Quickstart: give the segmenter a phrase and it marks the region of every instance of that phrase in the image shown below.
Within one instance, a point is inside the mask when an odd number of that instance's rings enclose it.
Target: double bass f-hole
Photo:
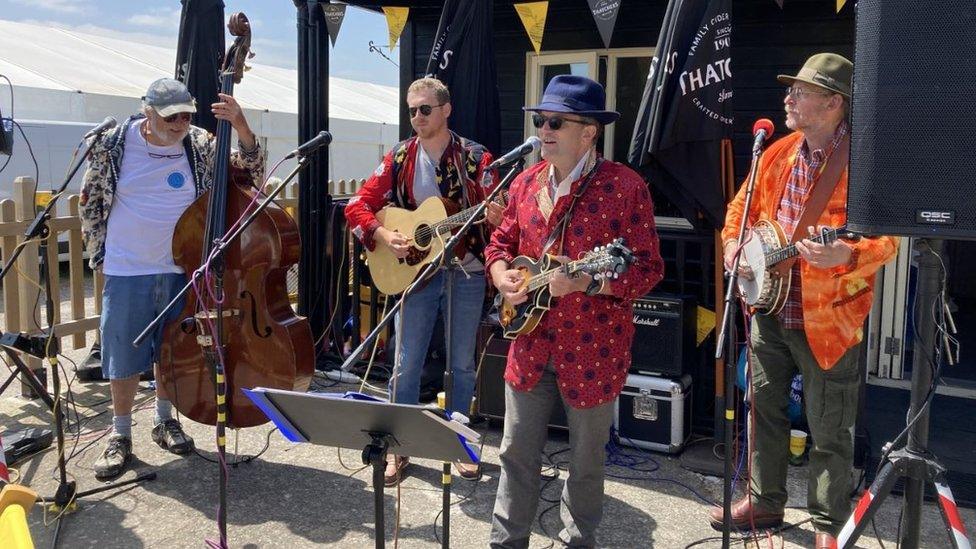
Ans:
[[[273,330],[270,326],[266,325],[263,330],[259,329],[257,319],[257,309],[256,300],[253,294],[249,290],[245,290],[240,293],[240,298],[249,298],[251,303],[251,324],[253,332],[259,337],[264,338],[268,338],[272,334]]]

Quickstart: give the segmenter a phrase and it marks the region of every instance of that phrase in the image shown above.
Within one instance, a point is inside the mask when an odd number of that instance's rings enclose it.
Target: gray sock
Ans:
[[[132,416],[131,415],[117,416],[113,416],[113,424],[114,432],[127,438],[132,439]]]
[[[173,408],[171,401],[157,396],[155,406],[156,410],[155,414],[154,425],[164,422],[173,418],[172,412]]]

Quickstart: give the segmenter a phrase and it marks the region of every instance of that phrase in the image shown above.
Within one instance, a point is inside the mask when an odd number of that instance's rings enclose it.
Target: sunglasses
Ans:
[[[425,104],[418,107],[409,107],[408,110],[410,118],[416,117],[418,111],[424,116],[429,116],[434,108],[442,107],[445,104],[433,105],[433,106]]]
[[[178,120],[183,121],[190,121],[192,117],[191,113],[185,112],[181,112],[169,116],[163,117],[163,120],[168,123],[173,123]]]
[[[556,131],[560,129],[565,122],[576,123],[582,125],[589,125],[589,122],[557,116],[552,116],[548,117],[534,112],[532,115],[532,123],[535,128],[540,129],[547,123],[550,130]]]

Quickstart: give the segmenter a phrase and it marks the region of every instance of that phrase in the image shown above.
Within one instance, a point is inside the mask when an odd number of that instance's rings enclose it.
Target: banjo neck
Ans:
[[[786,260],[799,255],[795,243],[765,254],[767,268],[772,267]],[[815,243],[826,245],[831,243],[841,238],[856,238],[853,234],[841,229],[823,229],[818,236],[808,239]]]

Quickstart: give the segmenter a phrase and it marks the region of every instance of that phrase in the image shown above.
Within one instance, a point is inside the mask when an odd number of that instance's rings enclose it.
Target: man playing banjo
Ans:
[[[745,214],[745,184],[728,207],[723,233],[725,266],[730,270],[737,252],[736,237],[744,214],[749,228],[761,222],[780,227],[787,240],[797,231],[810,236],[795,243],[800,259],[787,268],[793,282],[776,314],[752,316],[751,330],[752,403],[754,414],[750,492],[731,507],[734,529],[767,528],[781,524],[787,499],[786,486],[790,421],[787,415],[790,382],[798,371],[803,375],[805,410],[813,441],[810,457],[808,507],[817,531],[816,548],[829,548],[850,512],[851,471],[853,466],[853,426],[857,408],[862,325],[871,307],[875,272],[897,252],[897,239],[890,237],[820,243],[810,239],[821,227],[842,227],[846,222],[847,174],[852,63],[838,54],[823,53],[812,56],[795,76],[779,75],[779,81],[789,86],[785,95],[786,126],[794,132],[770,145],[761,160],[751,209]],[[750,280],[761,267],[740,262],[740,276]],[[712,526],[722,526],[722,508],[711,511]]]

